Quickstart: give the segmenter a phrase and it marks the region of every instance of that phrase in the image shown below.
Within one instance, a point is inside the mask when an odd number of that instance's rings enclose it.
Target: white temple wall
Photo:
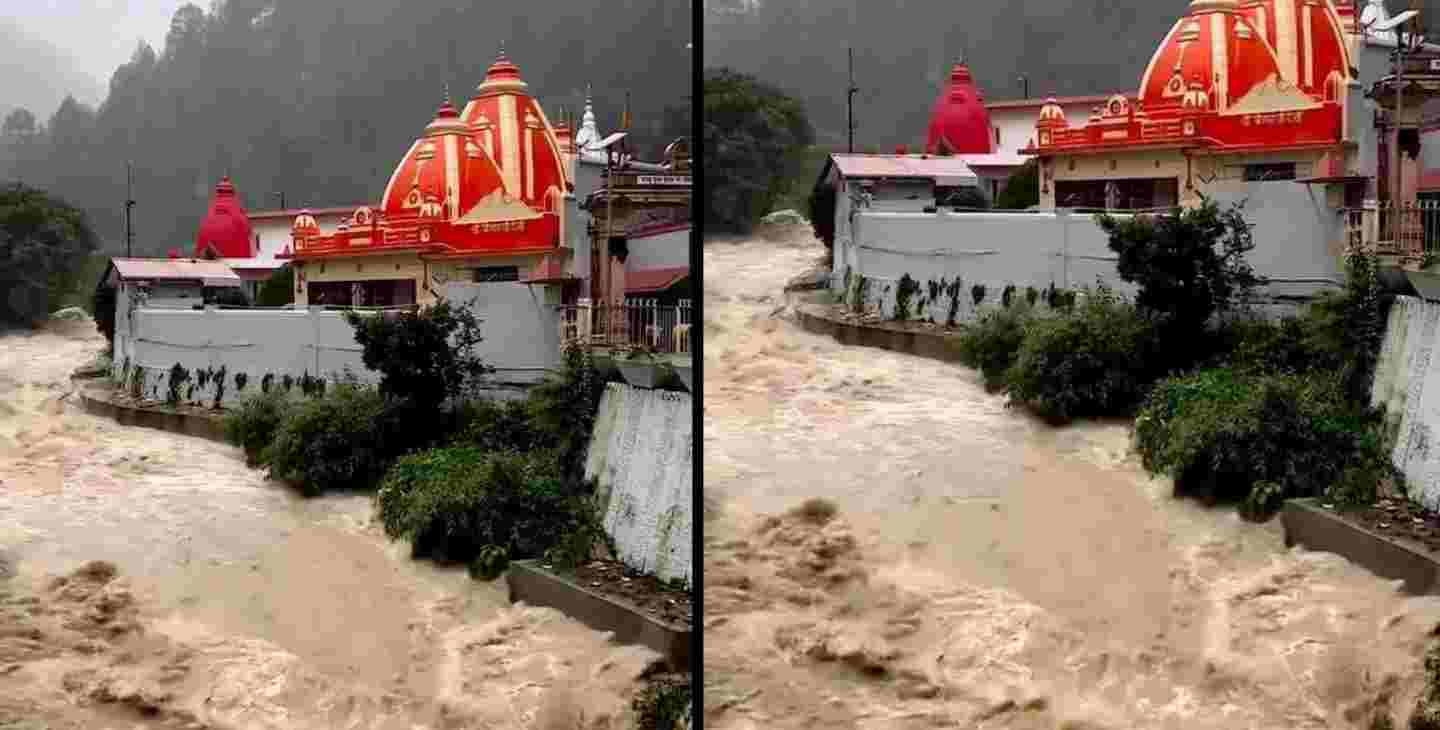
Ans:
[[[256,392],[264,375],[273,374],[277,388],[286,374],[297,380],[306,373],[334,382],[348,370],[365,382],[378,382],[379,374],[366,369],[352,328],[339,312],[304,308],[277,310],[139,308],[128,312],[129,294],[123,290],[117,298],[117,325],[114,364],[116,376],[126,364],[147,371],[147,391],[163,394],[169,370],[177,363],[192,373],[226,367],[227,381],[223,402],[232,402],[236,395],[234,375],[243,371],[249,379],[245,394]],[[539,382],[548,371],[560,366],[558,296],[554,288],[506,282],[489,284],[451,283],[443,289],[447,298],[473,308],[481,319],[482,340],[475,353],[497,370],[488,379],[498,388],[521,387]],[[213,401],[214,387],[196,391],[196,398]]]
[[[856,217],[854,239],[836,241],[833,287],[853,305],[858,294],[865,307],[893,318],[899,281],[906,273],[920,284],[921,292],[912,298],[912,315],[921,298],[928,300],[921,315],[942,323],[948,317],[949,297],[930,297],[930,282],[963,280],[958,320],[977,314],[970,289],[977,283],[987,287],[982,305],[999,302],[1006,285],[1014,285],[1022,297],[1027,286],[1069,288],[1089,287],[1101,279],[1124,295],[1134,290],[1119,280],[1107,239],[1092,215],[1051,210],[1030,212],[932,213],[863,212]],[[1342,286],[1339,220],[1324,204],[1323,191],[1289,181],[1245,184],[1211,195],[1223,208],[1236,201],[1246,200],[1245,217],[1252,223],[1256,247],[1247,258],[1259,274],[1274,280],[1261,294],[1264,299],[1298,300],[1314,296],[1317,292]],[[859,276],[868,281],[864,294],[855,291]]]

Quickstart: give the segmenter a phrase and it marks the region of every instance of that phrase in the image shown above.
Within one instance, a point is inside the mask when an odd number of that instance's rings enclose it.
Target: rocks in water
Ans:
[[[69,307],[53,312],[50,318],[57,321],[67,321],[82,322],[92,320],[91,316],[82,307]]]
[[[792,209],[784,209],[786,210],[775,211],[768,214],[761,219],[761,224],[772,225],[802,225],[808,222],[800,213]]]

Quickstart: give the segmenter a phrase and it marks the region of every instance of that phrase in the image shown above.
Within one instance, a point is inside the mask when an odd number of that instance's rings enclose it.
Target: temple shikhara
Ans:
[[[958,275],[998,290],[1008,286],[1073,287],[1116,278],[1106,240],[1090,214],[1102,210],[1118,214],[1169,211],[1210,201],[1242,205],[1258,245],[1251,262],[1272,283],[1264,294],[1274,301],[1301,301],[1344,282],[1343,252],[1360,243],[1382,253],[1382,266],[1411,269],[1440,247],[1440,136],[1440,47],[1417,35],[1419,25],[1391,14],[1383,0],[1190,0],[1155,47],[1138,80],[1117,79],[1109,95],[990,101],[964,61],[957,61],[934,104],[922,154],[833,155],[816,188],[833,187],[835,202],[833,286],[891,307],[896,283],[905,275],[924,283]],[[1010,176],[1031,160],[1037,168],[1039,203],[1023,213],[976,209],[974,192],[994,203]],[[857,279],[876,292],[849,291]]]

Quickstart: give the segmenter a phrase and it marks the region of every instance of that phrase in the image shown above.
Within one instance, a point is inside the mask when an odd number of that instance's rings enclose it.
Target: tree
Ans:
[[[781,195],[803,160],[805,149],[814,142],[814,131],[800,101],[753,77],[722,68],[707,71],[704,80],[704,123],[703,136],[706,188],[706,222],[722,229],[748,231]]]
[[[989,202],[981,191],[975,188],[966,186],[957,190],[947,197],[943,204],[962,209],[989,209]]]
[[[92,314],[98,331],[106,337],[108,350],[112,353],[115,333],[116,317],[117,293],[115,287],[107,285],[99,285],[94,291],[91,303]]]
[[[1033,159],[1026,162],[1022,167],[1011,174],[995,202],[995,208],[1009,210],[1023,210],[1039,204],[1039,174],[1038,163]]]
[[[808,199],[808,208],[807,213],[815,235],[817,239],[822,241],[827,247],[833,249],[835,230],[835,216],[837,197],[837,191],[835,186],[827,183],[819,186],[812,191]]]
[[[369,316],[347,313],[347,320],[355,330],[356,341],[363,348],[362,359],[367,368],[381,373],[380,388],[387,396],[407,400],[421,412],[437,409],[449,398],[459,396],[491,370],[473,351],[473,347],[481,342],[478,320],[469,308],[455,306],[446,299],[418,311],[388,312]]]
[[[273,273],[261,286],[257,295],[256,305],[263,307],[278,307],[293,303],[294,280],[292,267],[287,265]]]
[[[6,115],[3,125],[0,129],[0,133],[8,136],[13,135],[30,136],[36,132],[36,119],[34,114],[25,108],[16,108]]]
[[[64,202],[41,191],[18,184],[0,191],[0,294],[0,323],[27,325],[37,322],[48,315],[51,303],[76,290],[86,256],[97,249],[97,240],[83,213]]]
[[[1141,214],[1124,220],[1099,213],[1095,219],[1109,237],[1109,248],[1119,256],[1117,267],[1122,279],[1139,287],[1136,305],[1159,316],[1169,343],[1182,347],[1195,341],[1195,333],[1203,331],[1214,313],[1226,310],[1255,287],[1264,283],[1244,258],[1254,247],[1250,224],[1243,218],[1243,204],[1235,204],[1222,212],[1214,201],[1203,197],[1201,206],[1171,215],[1147,216]]]

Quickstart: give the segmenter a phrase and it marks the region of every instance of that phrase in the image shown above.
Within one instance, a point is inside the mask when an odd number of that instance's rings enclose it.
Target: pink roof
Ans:
[[[670,267],[630,271],[626,271],[626,294],[658,293],[668,289],[689,275],[689,267]]]
[[[223,262],[192,259],[139,259],[113,258],[110,262],[122,280],[204,280],[207,286],[238,286],[241,278],[228,266]]]
[[[838,154],[831,154],[831,160],[846,178],[953,178],[958,177],[973,178],[974,174],[966,163],[964,156],[941,157],[937,156]]]

